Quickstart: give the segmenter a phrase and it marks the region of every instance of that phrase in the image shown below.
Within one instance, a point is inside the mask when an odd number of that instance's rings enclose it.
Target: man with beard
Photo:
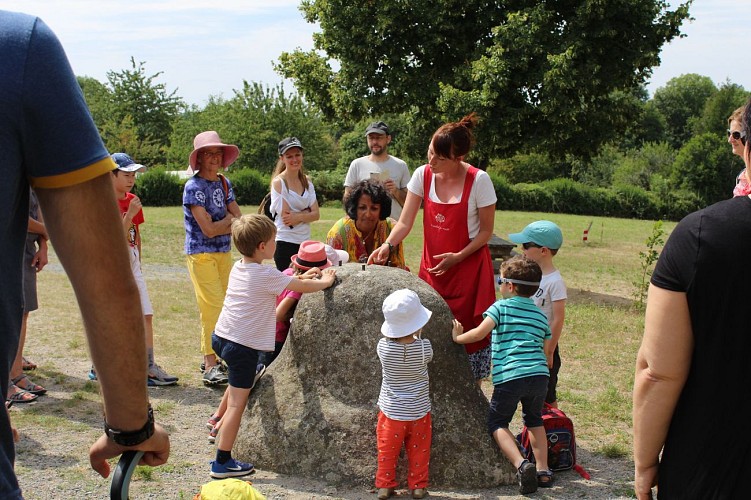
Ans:
[[[388,126],[382,120],[370,124],[367,128],[365,134],[371,154],[352,161],[344,182],[345,189],[344,196],[345,202],[352,190],[360,182],[366,180],[381,182],[393,200],[390,217],[398,221],[407,193],[407,184],[410,179],[410,173],[404,161],[388,154],[388,146],[392,139]]]

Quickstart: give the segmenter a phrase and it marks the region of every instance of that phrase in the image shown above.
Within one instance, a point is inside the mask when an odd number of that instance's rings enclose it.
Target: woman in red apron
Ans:
[[[473,142],[472,129],[476,124],[476,116],[472,114],[459,121],[444,125],[433,134],[428,152],[429,163],[415,171],[408,185],[408,192],[401,216],[385,243],[371,254],[369,263],[381,264],[387,260],[390,252],[409,234],[420,206],[424,201],[424,244],[419,276],[433,287],[446,301],[455,317],[466,328],[472,328],[480,324],[483,312],[495,301],[492,263],[487,243],[493,232],[496,197],[492,182],[487,174],[463,161]],[[474,376],[478,381],[490,375],[490,356],[489,337],[466,346]]]

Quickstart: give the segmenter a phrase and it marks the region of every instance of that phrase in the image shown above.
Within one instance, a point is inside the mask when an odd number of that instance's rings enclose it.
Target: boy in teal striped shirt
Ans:
[[[537,263],[524,257],[514,257],[501,265],[500,292],[504,298],[497,301],[483,314],[484,320],[479,326],[464,333],[462,325],[455,319],[452,334],[455,343],[464,344],[481,340],[491,333],[493,395],[490,404],[488,419],[488,430],[506,457],[517,469],[517,477],[522,494],[532,493],[539,487],[551,487],[553,478],[547,463],[547,440],[542,418],[542,410],[547,390],[549,375],[548,363],[552,360],[553,350],[551,339],[552,335],[545,314],[534,303],[531,297],[537,290],[542,276],[542,271]],[[522,404],[522,415],[524,423],[530,431],[530,439],[538,468],[523,457],[508,427],[520,400]]]

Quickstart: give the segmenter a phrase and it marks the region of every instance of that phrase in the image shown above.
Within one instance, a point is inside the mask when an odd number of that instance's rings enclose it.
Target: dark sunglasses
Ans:
[[[728,137],[732,137],[735,140],[741,140],[745,146],[746,133],[743,131],[731,131],[729,128],[727,131]]]
[[[542,246],[532,242],[527,242],[522,244],[522,248],[525,250],[529,249],[530,248],[543,248]]]

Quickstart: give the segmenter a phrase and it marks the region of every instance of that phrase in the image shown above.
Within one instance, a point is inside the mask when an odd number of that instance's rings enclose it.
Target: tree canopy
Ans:
[[[335,0],[304,0],[301,8],[308,21],[320,23],[321,31],[314,36],[314,51],[282,53],[276,70],[292,80],[308,101],[316,104],[328,117],[352,121],[371,114],[409,112],[421,118],[426,128],[446,119],[455,119],[473,110],[484,119],[478,140],[480,154],[485,157],[507,155],[520,150],[539,149],[558,156],[568,153],[585,156],[597,151],[602,142],[625,128],[629,120],[640,111],[627,96],[650,76],[652,67],[658,64],[661,45],[680,35],[679,27],[688,16],[689,0],[671,11],[663,0],[560,0],[545,2],[530,0],[419,0],[386,2]]]

